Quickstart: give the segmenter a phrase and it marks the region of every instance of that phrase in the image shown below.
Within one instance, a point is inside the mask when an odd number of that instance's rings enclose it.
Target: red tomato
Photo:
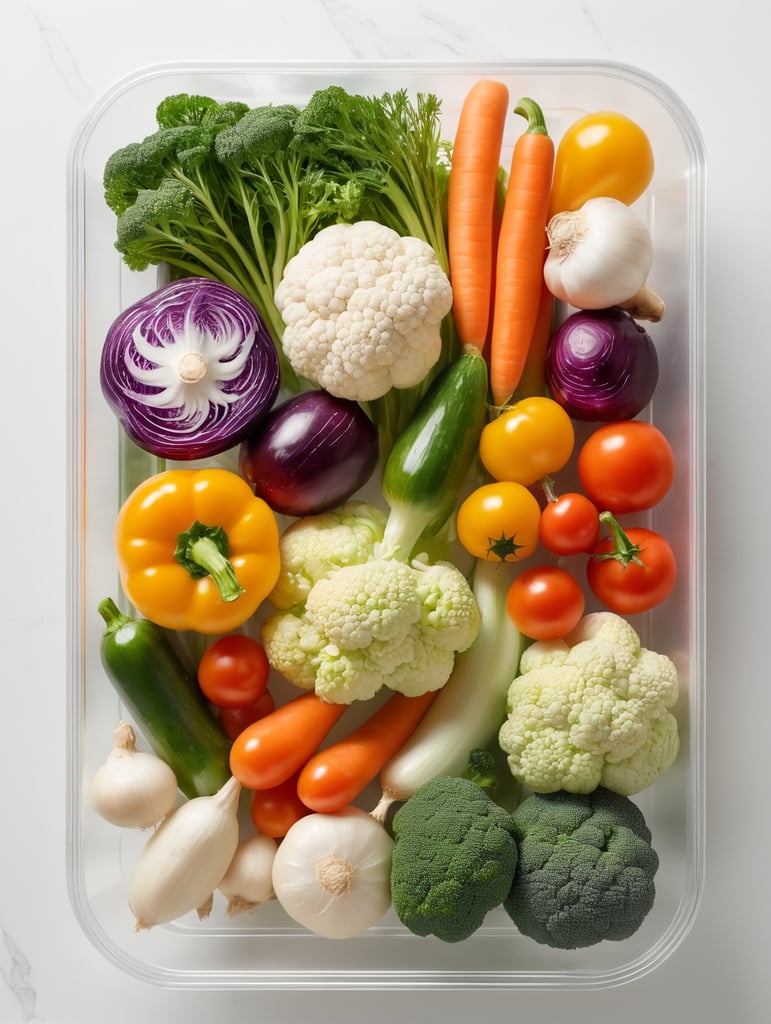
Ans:
[[[267,688],[270,666],[262,645],[251,637],[240,634],[230,634],[217,639],[205,652],[198,666],[198,682],[206,698],[214,705],[221,708],[245,708],[255,704],[262,696]]]
[[[660,534],[645,528],[629,528],[624,532],[610,516],[612,535],[599,543],[587,562],[587,582],[592,592],[609,610],[621,615],[629,615],[647,611],[664,601],[673,590],[677,575],[676,559],[670,545]]]
[[[284,782],[272,788],[253,791],[250,807],[250,815],[255,828],[260,833],[277,839],[282,838],[293,824],[302,817],[310,813],[310,809],[303,804],[297,793],[297,779],[299,773],[295,773]]]
[[[558,555],[572,555],[591,551],[597,542],[600,522],[598,509],[589,498],[579,492],[568,492],[548,501],[541,514],[539,525],[539,537],[543,545],[551,552]]]
[[[225,734],[229,739],[233,740],[249,725],[273,711],[275,707],[275,700],[268,689],[256,703],[244,708],[222,708],[218,715],[218,721]]]
[[[551,566],[538,566],[525,571],[512,582],[507,594],[507,611],[515,626],[527,636],[535,640],[545,640],[562,638],[574,628],[583,614],[585,603],[582,588],[572,575],[563,569]]]
[[[583,490],[599,509],[621,514],[640,511],[653,507],[667,494],[673,482],[675,469],[673,452],[667,439],[657,427],[643,421],[628,420],[603,425],[591,434],[584,443],[578,455],[577,467]]]

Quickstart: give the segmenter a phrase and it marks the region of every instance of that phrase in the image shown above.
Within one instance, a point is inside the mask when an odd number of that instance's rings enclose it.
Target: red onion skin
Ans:
[[[275,512],[291,516],[312,515],[331,509],[346,500],[370,479],[378,460],[378,432],[357,402],[335,397],[319,389],[300,393],[270,411],[253,434],[242,443],[239,455],[240,473],[253,487],[256,494],[268,503]]]
[[[551,396],[576,420],[595,422],[608,422],[635,418],[651,400],[658,382],[659,366],[655,346],[647,331],[624,310],[614,307],[605,310],[579,311],[568,317],[554,332],[546,349],[545,378]]]
[[[279,391],[280,366],[274,343],[259,313],[248,299],[223,283],[206,278],[190,277],[163,286],[124,310],[108,328],[101,354],[100,383],[104,397],[133,442],[155,456],[183,461],[206,458],[238,445],[274,403]],[[139,352],[134,341],[135,331],[145,338],[145,349],[173,345],[183,332],[186,319],[198,329],[213,331],[215,337],[223,324],[246,334],[253,330],[254,336],[245,364],[234,379],[221,382],[223,395],[237,394],[237,398],[228,404],[211,405],[203,421],[180,415],[180,407],[157,407],[146,400],[161,390],[138,379],[137,375],[153,368],[153,362]]]

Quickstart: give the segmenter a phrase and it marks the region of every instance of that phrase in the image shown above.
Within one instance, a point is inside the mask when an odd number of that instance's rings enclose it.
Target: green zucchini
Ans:
[[[110,597],[99,602],[98,611],[106,623],[100,650],[103,667],[114,688],[134,718],[139,729],[156,754],[169,764],[176,776],[179,788],[188,798],[214,795],[231,776],[229,764],[230,741],[222,731],[199,686],[195,674],[183,661],[167,634],[150,620],[130,617],[122,613]]]
[[[420,537],[433,535],[443,527],[456,507],[459,493],[477,456],[480,435],[487,418],[488,373],[486,361],[478,351],[469,349],[457,357],[439,373],[420,402],[406,427],[398,437],[385,462],[382,477],[382,491],[390,509],[383,547],[398,557],[409,557]]]

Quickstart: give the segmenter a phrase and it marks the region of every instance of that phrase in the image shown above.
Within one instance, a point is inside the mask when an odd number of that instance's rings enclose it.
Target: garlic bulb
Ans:
[[[128,888],[128,903],[136,918],[136,930],[177,919],[195,909],[204,917],[211,907],[212,895],[228,869],[239,843],[238,804],[241,786],[233,776],[215,795],[189,799],[164,819],[146,843],[133,869]]]
[[[127,828],[148,828],[156,824],[172,810],[177,800],[178,787],[176,777],[169,765],[156,755],[137,750],[135,732],[130,724],[120,720],[114,731],[112,751],[93,777],[91,788],[91,803],[99,815],[114,825]]]
[[[227,870],[218,887],[219,891],[228,898],[227,916],[234,916],[275,898],[272,881],[272,869],[277,847],[276,839],[262,834],[256,833],[241,841]]]
[[[313,813],[298,820],[289,830],[279,845],[273,864],[273,886],[278,901],[293,920],[321,936],[338,939],[354,937],[373,925],[390,908],[390,870],[393,841],[381,824],[365,811],[350,806],[334,814]]]
[[[549,247],[544,266],[544,278],[547,286],[555,297],[579,309],[603,309],[622,304],[630,304],[640,312],[640,305],[635,299],[645,286],[653,261],[653,244],[649,229],[640,216],[624,203],[608,196],[587,200],[579,210],[559,213],[552,217],[547,227]]]

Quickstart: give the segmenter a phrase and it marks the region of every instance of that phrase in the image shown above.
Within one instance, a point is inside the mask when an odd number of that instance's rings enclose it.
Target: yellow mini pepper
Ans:
[[[114,536],[119,571],[124,591],[138,612],[158,625],[175,630],[220,634],[236,629],[251,617],[276,583],[280,567],[279,530],[274,513],[241,476],[223,469],[182,470],[164,471],[144,481],[128,496],[119,513]]]
[[[654,155],[648,136],[639,124],[619,112],[603,110],[585,115],[569,126],[560,141],[555,154],[549,216],[566,211],[578,210],[589,198],[610,197],[629,205],[639,198],[651,182],[654,171]]]

